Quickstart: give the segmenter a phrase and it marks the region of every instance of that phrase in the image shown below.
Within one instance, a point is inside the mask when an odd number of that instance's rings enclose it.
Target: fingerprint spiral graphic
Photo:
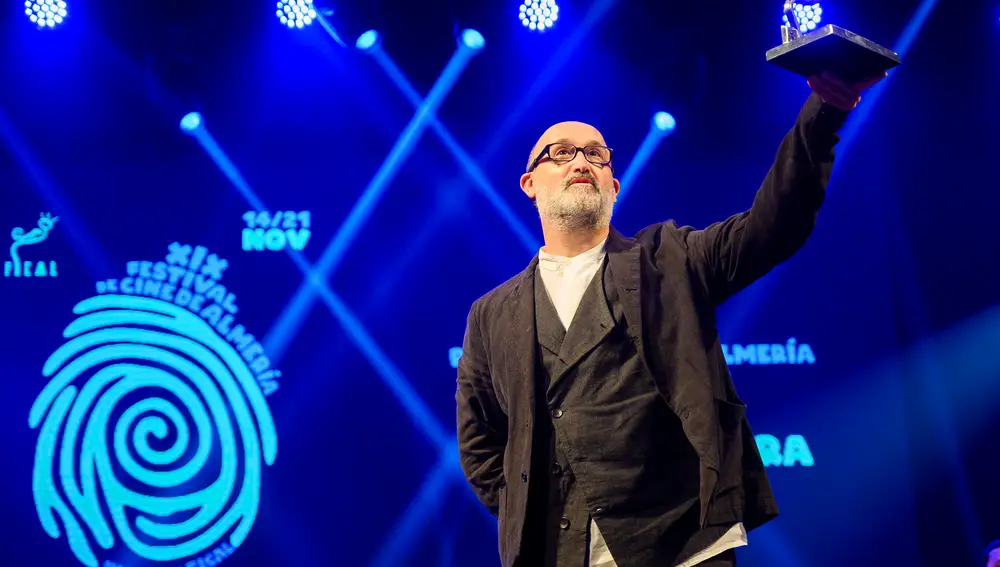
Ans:
[[[234,548],[244,542],[258,511],[262,461],[271,466],[277,454],[277,437],[268,406],[246,361],[207,322],[186,309],[159,300],[125,295],[101,295],[82,301],[73,310],[79,316],[63,332],[67,341],[48,358],[42,372],[50,380],[30,409],[29,426],[39,429],[32,482],[36,509],[43,528],[53,539],[61,536],[56,516],[62,521],[69,546],[80,562],[91,567],[99,566],[91,541],[107,550],[115,546],[116,536],[137,556],[154,561],[172,561],[196,555],[218,544],[228,534]],[[214,449],[216,465],[206,467]]]

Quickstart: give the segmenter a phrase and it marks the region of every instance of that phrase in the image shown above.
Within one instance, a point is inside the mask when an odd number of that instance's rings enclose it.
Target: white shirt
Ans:
[[[539,250],[539,263],[540,275],[547,293],[555,308],[564,328],[568,330],[582,297],[606,257],[606,240],[591,249],[571,258],[553,255],[543,250]],[[736,547],[747,545],[747,535],[743,523],[738,523],[706,549],[694,555],[678,567],[690,567],[703,562],[723,552]],[[617,567],[596,522],[590,520],[589,528],[590,532],[589,563],[590,567]]]

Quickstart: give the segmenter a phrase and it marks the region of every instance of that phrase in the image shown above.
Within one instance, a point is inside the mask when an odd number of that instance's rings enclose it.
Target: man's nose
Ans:
[[[592,175],[590,164],[583,155],[582,152],[578,152],[571,162],[571,171],[575,173],[587,173]]]

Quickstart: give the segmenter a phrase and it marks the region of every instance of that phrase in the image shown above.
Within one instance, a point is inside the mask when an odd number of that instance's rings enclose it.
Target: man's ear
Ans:
[[[536,197],[536,191],[534,187],[532,175],[530,172],[522,175],[520,179],[520,186],[522,190],[530,199],[534,200]]]
[[[615,196],[615,202],[617,199],[618,194],[619,196],[620,190],[620,182],[617,178],[613,178],[613,184]]]

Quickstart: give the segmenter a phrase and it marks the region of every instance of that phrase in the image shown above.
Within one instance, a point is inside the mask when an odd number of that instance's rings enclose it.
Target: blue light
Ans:
[[[458,368],[459,360],[463,353],[462,347],[451,347],[448,352],[449,361],[452,368]]]
[[[807,33],[816,29],[821,23],[823,11],[819,3],[813,4],[807,4],[795,3],[793,7],[795,15],[799,22],[799,31],[803,33]],[[788,26],[792,25],[789,21],[787,14],[783,16],[783,25]]]
[[[379,34],[374,30],[370,30],[365,32],[359,36],[356,42],[357,49],[364,51],[369,51],[377,45],[380,39]]]
[[[50,29],[63,22],[68,15],[67,6],[65,0],[25,0],[24,4],[26,16],[40,29]]]
[[[199,112],[190,112],[181,119],[180,124],[181,129],[186,132],[192,132],[202,126],[202,118]]]
[[[276,15],[281,23],[291,29],[296,28],[300,29],[311,24],[318,17],[313,5],[312,0],[279,0],[277,3]]]
[[[485,40],[481,33],[473,29],[467,29],[463,31],[461,36],[463,45],[469,49],[475,51],[481,50],[485,44]]]
[[[672,133],[676,126],[676,122],[673,116],[667,112],[661,111],[655,114],[653,118],[653,126],[662,133]]]
[[[519,6],[519,18],[523,26],[532,31],[537,31],[542,32],[549,28],[553,27],[558,18],[559,8],[555,0],[524,0],[524,3]]]

